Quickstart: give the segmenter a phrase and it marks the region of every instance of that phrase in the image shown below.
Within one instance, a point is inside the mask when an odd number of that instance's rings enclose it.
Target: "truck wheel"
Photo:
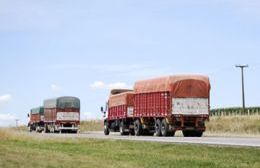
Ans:
[[[125,130],[125,125],[123,121],[121,121],[119,126],[120,134],[121,135],[127,135],[127,132],[123,131]]]
[[[202,131],[196,131],[195,134],[196,137],[202,137],[203,133]]]
[[[154,132],[152,132],[149,130],[143,130],[143,135],[148,136],[153,136],[154,134]]]
[[[170,129],[169,131],[169,125],[166,121],[166,119],[163,119],[161,125],[161,132],[162,136],[166,136],[164,137],[169,136],[171,135]]]
[[[173,136],[174,138],[175,134],[175,131],[170,131],[168,136]]]
[[[135,135],[135,133],[134,129],[130,129],[130,133],[129,131],[130,135]]]
[[[203,134],[203,132],[199,131],[186,131],[188,130],[184,131],[183,132],[184,137],[201,137]]]
[[[194,137],[196,133],[195,131],[185,130],[181,131],[183,132],[183,136],[186,137]]]
[[[110,131],[109,130],[108,123],[106,121],[104,124],[104,135],[109,135]]]
[[[44,132],[45,133],[49,133],[48,125],[45,125],[43,133]]]
[[[36,128],[36,132],[40,133],[41,131],[41,129],[38,125]]]
[[[138,136],[142,135],[143,129],[142,131],[142,126],[139,120],[136,120],[134,124],[134,131],[136,136]]]
[[[32,132],[32,127],[30,125],[28,128],[29,132]]]
[[[183,130],[182,132],[184,137],[191,137],[191,131]]]
[[[55,129],[54,126],[51,126],[50,131],[50,133],[55,133]]]
[[[41,126],[39,133],[42,133],[43,132],[43,128]]]
[[[157,137],[161,136],[161,123],[160,119],[157,119],[155,123],[155,136],[159,136]]]

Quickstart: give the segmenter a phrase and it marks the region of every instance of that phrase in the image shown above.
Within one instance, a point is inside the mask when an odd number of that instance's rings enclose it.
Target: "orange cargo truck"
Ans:
[[[134,126],[136,135],[141,135],[144,130],[153,131],[156,136],[173,136],[177,130],[182,130],[184,136],[201,136],[205,130],[205,121],[209,119],[210,87],[209,79],[207,76],[197,75],[177,75],[173,76],[170,76],[136,82],[134,88]]]
[[[157,136],[174,136],[176,131],[181,130],[184,136],[194,136],[201,137],[205,129],[205,121],[209,119],[210,99],[210,84],[208,76],[198,75],[173,75],[175,76],[170,76],[135,82],[134,91],[130,93],[133,101],[124,101],[127,93],[121,93],[118,95],[111,95],[108,102],[109,107],[107,112],[105,112],[106,116],[104,121],[105,135],[112,128],[120,131],[122,135],[127,133],[131,133],[136,135],[153,134]],[[114,113],[112,109],[115,108],[119,108],[120,105],[124,105],[128,107],[131,107],[129,111],[133,111],[133,115],[121,115],[121,112]],[[119,128],[124,128],[121,132]],[[127,114],[126,110],[123,111]]]

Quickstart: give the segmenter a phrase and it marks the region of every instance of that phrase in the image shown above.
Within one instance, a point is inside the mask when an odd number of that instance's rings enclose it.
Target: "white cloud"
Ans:
[[[108,84],[108,88],[111,89],[124,89],[128,88],[127,84],[123,82],[118,82],[114,83]]]
[[[17,119],[15,115],[11,114],[7,113],[9,114],[0,114],[0,127],[13,126],[15,126],[16,122],[16,118]]]
[[[55,84],[53,84],[51,85],[51,89],[53,92],[57,92],[61,90],[61,87]]]
[[[90,85],[91,88],[96,89],[124,89],[128,88],[128,85],[126,83],[122,82],[108,83],[107,85],[105,82],[101,81],[97,81]]]
[[[106,84],[104,82],[100,81],[97,81],[90,85],[91,88],[96,89],[105,89],[106,88]]]
[[[1,95],[0,98],[0,104],[5,104],[11,101],[12,97],[10,94],[3,94],[5,95]]]

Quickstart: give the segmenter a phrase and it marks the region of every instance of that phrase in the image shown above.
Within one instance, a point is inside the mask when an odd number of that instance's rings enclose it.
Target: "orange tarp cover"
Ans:
[[[169,92],[171,93],[173,97],[178,98],[209,98],[210,90],[210,84],[209,79],[207,76],[199,75],[173,75],[175,76],[170,76],[157,78],[153,79],[140,81],[135,83],[134,90],[136,94],[140,93],[159,92]]]
[[[122,93],[113,95],[110,95],[109,102],[109,107],[113,107],[123,105],[133,106],[134,102],[133,101],[134,96],[134,92],[126,92]]]

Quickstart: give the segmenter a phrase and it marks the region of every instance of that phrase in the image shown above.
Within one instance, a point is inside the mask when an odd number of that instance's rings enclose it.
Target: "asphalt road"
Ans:
[[[166,143],[181,144],[197,144],[212,145],[223,146],[252,147],[256,147],[260,148],[260,137],[216,137],[212,136],[194,137],[184,137],[180,136],[174,137],[166,137],[144,136],[120,136],[119,133],[110,133],[110,135],[109,136],[105,136],[102,132],[85,132],[87,133],[75,134],[38,134],[45,137],[54,137],[75,138],[87,138],[102,139],[123,140],[137,141],[152,142]]]

